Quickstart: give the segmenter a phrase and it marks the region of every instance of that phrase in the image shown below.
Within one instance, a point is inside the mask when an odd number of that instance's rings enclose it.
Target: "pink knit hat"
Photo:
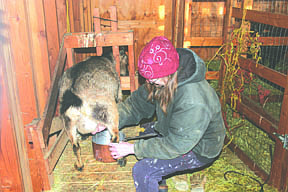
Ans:
[[[179,65],[179,56],[176,50],[172,44],[167,38],[162,36],[159,36],[154,38],[145,46],[140,54],[138,61],[138,67],[140,75],[147,79],[154,79],[163,77],[167,76],[176,72]]]

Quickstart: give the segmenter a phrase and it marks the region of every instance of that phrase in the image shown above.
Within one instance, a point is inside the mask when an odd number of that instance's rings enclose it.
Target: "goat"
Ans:
[[[82,170],[84,165],[81,159],[81,155],[79,141],[82,137],[88,136],[92,133],[96,132],[96,128],[99,123],[107,127],[113,141],[119,142],[118,129],[119,117],[117,107],[117,103],[121,101],[122,97],[122,92],[120,86],[120,80],[115,68],[115,61],[112,54],[108,54],[103,56],[93,56],[84,61],[78,63],[65,71],[59,83],[59,88],[60,116],[63,120],[65,129],[73,146],[73,151],[77,158],[75,165],[75,169]]]

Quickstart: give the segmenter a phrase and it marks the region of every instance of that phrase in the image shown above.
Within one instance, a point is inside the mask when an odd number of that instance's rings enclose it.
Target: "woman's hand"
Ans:
[[[132,154],[135,154],[134,149],[134,144],[131,144],[127,142],[122,142],[118,143],[111,143],[109,144],[110,148],[109,149],[111,153],[111,155],[114,159],[118,159],[125,156]]]
[[[97,133],[102,131],[106,129],[107,127],[99,123],[98,123],[95,131],[90,133],[93,135],[95,135]]]

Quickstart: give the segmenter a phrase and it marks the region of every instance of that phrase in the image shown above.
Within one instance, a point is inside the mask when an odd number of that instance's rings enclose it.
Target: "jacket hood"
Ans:
[[[178,48],[176,49],[179,55],[179,67],[177,71],[178,71],[178,87],[189,82],[192,83],[201,81],[205,79],[206,67],[204,62],[196,53],[189,49],[185,48]]]

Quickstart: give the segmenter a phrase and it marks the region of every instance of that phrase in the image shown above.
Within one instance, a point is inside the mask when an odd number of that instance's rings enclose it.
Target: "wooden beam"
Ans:
[[[157,28],[159,26],[164,25],[164,21],[150,20],[119,20],[118,23],[118,27],[119,29],[128,30],[134,29],[147,28]]]
[[[138,79],[135,78],[135,66],[134,61],[135,63],[134,58],[135,58],[134,55],[134,47],[133,45],[129,45],[128,48],[128,58],[129,70],[130,84],[130,88],[131,92],[135,91],[138,87]]]
[[[49,135],[50,135],[54,134],[60,131],[64,128],[64,126],[62,118],[59,117],[61,116],[57,116],[53,117],[50,130]]]
[[[254,161],[247,156],[239,147],[232,142],[228,145],[230,150],[236,154],[239,158],[240,159],[250,168],[253,172],[264,180],[266,180],[268,176],[266,172],[254,163]],[[228,144],[229,142],[227,138],[225,138],[225,144]]]
[[[223,31],[222,37],[223,39],[223,43],[227,43],[229,39],[229,35],[230,31],[232,28],[231,28],[232,12],[232,0],[226,0],[225,3],[225,9],[224,16],[223,27],[222,31]]]
[[[177,11],[176,16],[177,14],[176,25],[175,23],[176,27],[176,38],[175,47],[177,48],[181,48],[183,47],[184,37],[184,24],[185,16],[184,18],[185,10],[185,0],[176,0],[177,5],[176,6]]]
[[[271,122],[256,111],[254,111],[251,107],[246,105],[245,103],[241,102],[240,104],[239,102],[238,108],[239,112],[243,114],[248,120],[252,122],[256,125],[262,129],[267,133],[269,134],[269,136],[275,140],[276,140],[276,136],[273,134],[274,132],[277,133],[278,131],[277,132],[278,125],[276,125]]]
[[[267,97],[267,101],[266,101],[267,103],[274,102],[282,102],[283,98],[283,95],[278,94],[276,95],[270,95]],[[252,99],[255,104],[255,102],[259,102],[260,98],[259,99],[259,95],[247,95],[249,96],[244,96],[250,99],[251,101]]]
[[[273,124],[274,124],[274,128],[275,127],[279,125],[279,120],[276,119],[266,112],[263,108],[256,104],[256,102],[259,102],[259,96],[257,95],[251,95],[251,97],[249,96],[242,96],[241,99],[243,104],[244,104],[250,108],[254,111],[255,111],[261,116],[264,118],[265,118]],[[277,95],[276,94],[274,98],[276,101],[276,96],[277,98],[278,102],[282,102],[282,100],[281,96]],[[269,99],[267,99],[267,102],[273,100],[273,96],[269,96]],[[258,99],[255,98],[258,97]],[[280,100],[279,98],[280,96]],[[270,99],[271,97],[271,100]]]
[[[33,191],[43,191],[50,190],[51,187],[50,182],[48,175],[48,169],[47,171],[46,163],[43,156],[43,151],[41,148],[40,140],[39,139],[41,136],[38,131],[37,126],[36,124],[31,124],[26,126],[25,127],[24,131],[25,130],[27,141],[30,140],[30,141],[31,142],[27,143],[28,148],[28,152],[31,169],[31,175],[33,178]],[[28,136],[30,136],[30,139],[28,139]],[[37,121],[34,122],[37,123]]]
[[[47,146],[48,142],[48,138],[50,131],[50,129],[56,106],[57,102],[57,96],[59,91],[58,88],[58,83],[60,79],[63,72],[66,60],[66,49],[64,49],[64,40],[62,40],[62,44],[60,48],[60,50],[57,61],[54,74],[49,92],[49,94],[45,108],[44,112],[39,123],[37,128],[43,135],[43,137],[44,141],[40,141],[41,147],[44,148]]]
[[[274,27],[279,27],[283,28],[288,29],[288,15],[278,14],[261,11],[249,10],[247,10],[246,17],[245,19],[249,21],[266,24],[276,26]],[[233,17],[240,19],[241,19],[243,15],[243,11],[242,9],[233,7],[232,16]]]
[[[260,64],[256,64],[255,61],[248,59],[243,58],[239,58],[239,61],[240,67],[244,69],[252,72],[259,76],[264,78],[280,86],[285,88],[286,86],[286,80],[287,76],[281,73],[271,69],[267,67]]]
[[[74,49],[72,48],[66,48],[67,56],[67,64],[66,68],[68,68],[72,67],[75,63],[74,60],[75,62],[74,55]]]
[[[69,33],[65,34],[64,38],[65,44],[64,42],[65,48],[85,48],[89,47],[106,46],[112,46],[117,45],[122,46],[133,45],[133,31],[122,32],[118,31],[119,32],[112,32],[92,33],[88,32],[84,33]]]
[[[55,167],[58,161],[58,160],[63,152],[69,140],[69,138],[67,135],[66,131],[63,128],[57,139],[51,148],[45,155],[44,159],[47,160],[49,168],[48,169],[48,174],[51,174]]]
[[[189,41],[191,47],[196,46],[202,47],[203,46],[211,46],[220,47],[223,43],[223,38],[221,37],[193,37],[185,36],[184,41]]]
[[[263,44],[260,46],[283,46],[288,45],[288,37],[260,37],[259,39],[259,43],[260,42]]]
[[[272,168],[271,176],[271,180],[274,186],[275,186],[281,191],[288,191],[288,161],[288,150],[283,149],[283,143],[278,139],[276,139]],[[288,76],[286,76],[286,83],[283,98],[281,109],[279,126],[278,130],[278,134],[283,135],[288,134]],[[276,78],[278,77],[273,77]]]
[[[223,32],[222,34],[223,44],[226,44],[226,47],[223,48],[227,49],[227,44],[229,40],[229,35],[232,30],[231,24],[232,16],[232,0],[226,0],[225,3],[223,26],[222,30]],[[224,61],[221,60],[221,63],[219,73],[219,79],[218,88],[220,88],[221,89],[223,85],[223,81],[225,74],[226,67],[225,66]]]

